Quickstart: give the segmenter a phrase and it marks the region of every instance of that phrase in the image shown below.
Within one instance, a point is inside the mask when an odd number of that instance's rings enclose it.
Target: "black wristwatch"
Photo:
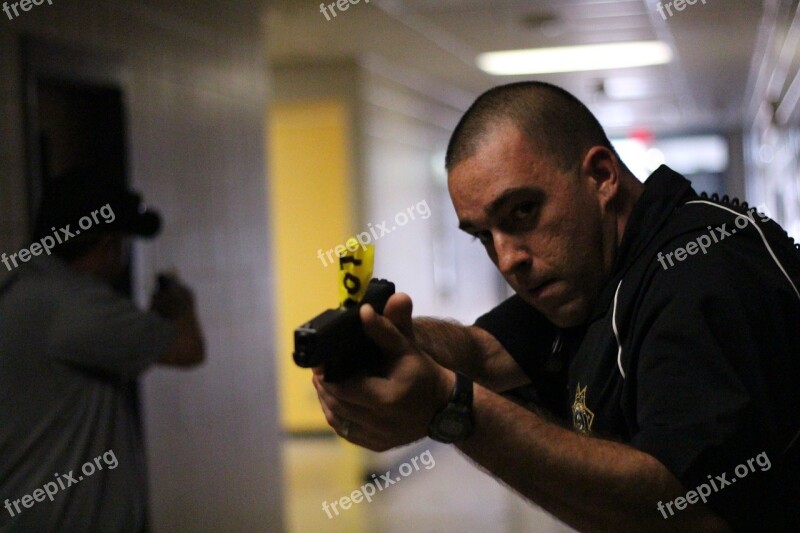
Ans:
[[[443,443],[452,443],[462,441],[471,435],[474,427],[472,405],[473,407],[473,383],[470,378],[460,373],[456,372],[455,386],[449,403],[442,409],[436,413],[428,427],[428,434],[430,438]]]

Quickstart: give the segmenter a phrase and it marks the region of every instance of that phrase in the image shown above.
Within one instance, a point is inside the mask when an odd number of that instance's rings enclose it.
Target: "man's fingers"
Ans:
[[[359,382],[355,381],[344,387],[335,384],[331,384],[323,381],[320,376],[316,375],[312,377],[312,381],[317,391],[320,402],[328,407],[339,416],[351,419],[367,420],[372,415],[372,411],[374,406],[375,400],[369,396],[350,389]]]
[[[360,316],[366,335],[374,341],[383,352],[393,356],[399,356],[410,350],[411,346],[409,341],[393,323],[387,318],[376,313],[371,305],[367,304],[360,307]]]
[[[411,298],[406,293],[396,293],[389,298],[384,310],[383,315],[391,321],[403,335],[409,338],[413,336],[413,329],[412,316],[413,304]]]
[[[373,427],[376,419],[371,410],[339,399],[326,389],[326,384],[315,375],[313,380],[321,407],[327,423],[338,435],[352,443],[374,451],[385,451],[393,447],[387,442],[385,433],[380,429]]]
[[[343,383],[335,383],[325,382],[322,375],[314,375],[313,380],[314,385],[318,392],[322,389],[326,395],[352,407],[362,409],[361,414],[375,411],[376,405],[380,405],[383,401],[381,394],[385,387],[385,378],[373,377],[355,377]]]

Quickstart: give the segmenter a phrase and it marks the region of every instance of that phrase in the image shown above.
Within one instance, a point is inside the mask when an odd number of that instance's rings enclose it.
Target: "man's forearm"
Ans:
[[[421,317],[413,320],[415,344],[423,351],[429,355],[439,364],[449,369],[460,372],[480,381],[482,355],[480,346],[467,327],[455,322],[427,317]]]
[[[668,501],[685,493],[684,487],[661,463],[651,456],[622,444],[581,435],[551,423],[483,387],[475,386],[475,433],[458,446],[464,453],[526,497],[565,522],[582,531],[728,531],[726,524],[702,506],[695,505],[668,519],[663,518],[656,506],[659,501]]]
[[[456,322],[424,317],[413,320],[415,343],[419,349],[431,356],[435,361],[446,368],[460,372],[470,377],[475,381],[496,392],[504,392],[528,384],[530,380],[502,345],[489,333],[479,328],[464,326]]]

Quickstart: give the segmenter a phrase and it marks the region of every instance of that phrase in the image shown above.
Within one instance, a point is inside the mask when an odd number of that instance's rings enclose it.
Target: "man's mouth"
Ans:
[[[539,284],[532,288],[528,290],[529,295],[534,299],[540,299],[548,294],[550,287],[551,289],[557,280],[551,279],[552,280],[547,280]]]

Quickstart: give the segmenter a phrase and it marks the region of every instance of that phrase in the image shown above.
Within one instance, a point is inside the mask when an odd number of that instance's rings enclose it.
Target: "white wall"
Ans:
[[[0,21],[0,107],[0,246],[15,249],[26,240],[24,159],[19,36],[24,33],[119,58],[123,65],[132,181],[164,215],[166,228],[158,242],[141,246],[137,275],[141,300],[152,287],[152,277],[158,270],[175,267],[194,289],[208,347],[208,362],[202,369],[189,373],[155,369],[142,381],[151,483],[152,519],[155,531],[279,531],[282,527],[282,494],[271,320],[269,243],[266,210],[264,121],[266,89],[261,12],[263,3],[249,0],[232,3],[181,0],[119,1],[72,0],[39,6],[12,21]]]
[[[747,175],[746,187],[748,199],[752,205],[765,205],[767,214],[783,226],[796,240],[800,242],[800,55],[795,38],[800,30],[800,5],[795,1],[765,2],[764,15],[760,23],[760,33],[752,63],[744,146]]]
[[[458,230],[458,222],[446,189],[444,156],[450,134],[471,100],[460,95],[442,96],[446,89],[433,90],[428,81],[397,72],[374,59],[366,62],[363,74],[363,96],[365,107],[363,141],[364,166],[363,181],[367,196],[362,231],[386,221],[386,229],[397,228],[376,242],[376,275],[395,281],[399,291],[410,293],[415,305],[415,314],[450,317],[468,323],[497,304],[502,296],[500,276],[480,245]],[[412,207],[417,219],[401,227],[395,217],[407,212]],[[418,205],[424,202],[431,210],[430,218],[420,219]]]

